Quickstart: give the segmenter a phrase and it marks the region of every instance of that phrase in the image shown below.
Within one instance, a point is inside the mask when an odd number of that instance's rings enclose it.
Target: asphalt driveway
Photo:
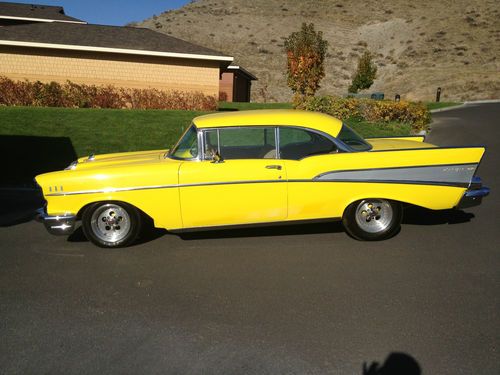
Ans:
[[[441,145],[485,144],[488,149],[479,174],[492,190],[481,206],[463,211],[436,212],[415,209],[408,212],[401,233],[388,241],[373,243],[357,242],[346,235],[339,224],[321,224],[176,235],[157,232],[147,241],[130,248],[119,250],[102,250],[90,245],[78,231],[69,238],[49,236],[41,225],[27,220],[29,208],[37,202],[26,202],[23,213],[10,210],[0,217],[0,301],[0,374],[140,373],[166,374],[362,374],[363,363],[383,362],[390,374],[500,374],[500,257],[498,235],[500,139],[500,104],[484,104],[438,113],[429,141]],[[15,198],[3,198],[16,208]],[[389,372],[398,366],[405,370]]]

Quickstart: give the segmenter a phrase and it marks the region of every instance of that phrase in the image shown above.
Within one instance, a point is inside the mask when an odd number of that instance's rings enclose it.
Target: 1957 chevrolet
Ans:
[[[153,222],[155,227],[173,230],[320,219],[339,219],[352,237],[362,240],[379,240],[388,238],[398,232],[402,219],[404,203],[434,210],[468,207],[479,204],[489,191],[474,174],[485,151],[483,147],[439,147],[424,142],[424,138],[420,136],[364,139],[339,120],[325,114],[292,110],[261,110],[213,114],[197,117],[171,150],[120,153],[85,157],[74,162],[64,170],[36,176],[47,203],[38,217],[52,234],[69,234],[74,230],[76,221],[81,220],[84,233],[89,240],[100,247],[121,247],[133,243],[145,222]]]

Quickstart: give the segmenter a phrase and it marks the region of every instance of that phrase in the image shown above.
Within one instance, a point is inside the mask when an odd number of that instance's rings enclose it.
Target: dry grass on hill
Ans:
[[[419,1],[387,0],[383,2],[360,0],[344,1],[338,0],[197,0],[179,9],[160,14],[137,24],[208,47],[219,50],[235,57],[235,61],[256,74],[259,79],[253,86],[253,100],[287,101],[292,96],[284,78],[285,58],[282,39],[300,28],[301,22],[313,22],[330,43],[326,69],[326,76],[322,83],[321,93],[342,95],[346,93],[359,56],[367,49],[374,53],[379,71],[378,78],[370,91],[383,91],[388,98],[399,92],[406,99],[433,100],[437,86],[443,87],[442,99],[459,101],[478,99],[500,98],[500,2],[496,0],[423,0]]]

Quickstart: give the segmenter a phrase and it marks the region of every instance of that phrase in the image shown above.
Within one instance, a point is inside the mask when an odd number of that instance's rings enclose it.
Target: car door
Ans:
[[[279,131],[279,156],[286,168],[288,181],[288,220],[303,220],[327,218],[335,217],[338,211],[340,190],[338,184],[334,184],[318,182],[313,178],[321,173],[336,168],[335,162],[338,150],[336,144],[326,136],[312,130],[298,127],[280,126]]]
[[[179,185],[182,219],[184,228],[272,222],[285,220],[287,216],[287,179],[283,161],[277,159],[276,144],[276,128],[259,126],[255,127],[226,127],[218,129],[205,129],[201,138],[203,145],[201,161],[185,161],[179,169]]]

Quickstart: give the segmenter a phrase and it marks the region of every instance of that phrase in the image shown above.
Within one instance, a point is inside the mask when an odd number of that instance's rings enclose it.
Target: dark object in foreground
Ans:
[[[389,355],[381,367],[378,362],[372,362],[368,368],[366,363],[363,364],[363,375],[421,375],[421,369],[419,365],[415,359],[407,354],[403,353],[394,352]]]

